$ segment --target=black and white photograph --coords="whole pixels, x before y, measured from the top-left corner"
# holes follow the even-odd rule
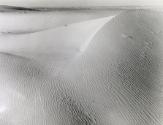
[[[163,0],[0,0],[0,125],[163,125]]]

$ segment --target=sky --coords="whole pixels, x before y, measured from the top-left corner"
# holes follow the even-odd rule
[[[0,5],[5,5],[22,6],[28,7],[31,6],[37,6],[54,7],[63,7],[80,6],[131,6],[129,5],[134,6],[163,6],[163,0],[0,0]]]

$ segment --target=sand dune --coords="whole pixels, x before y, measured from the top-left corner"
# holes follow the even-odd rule
[[[30,34],[0,36],[0,68],[1,66],[0,74],[2,79],[0,81],[0,99],[2,103],[0,103],[0,124],[5,125],[54,125],[161,125],[163,120],[162,117],[162,80],[163,68],[162,64],[163,60],[162,56],[163,48],[162,44],[163,34],[163,16],[162,12],[147,10],[134,10],[130,11],[126,11],[111,18],[109,16],[70,25],[66,27],[60,27]],[[74,51],[65,59],[66,54],[74,48],[80,51]],[[41,53],[44,57],[41,56],[37,53]],[[61,54],[63,58],[60,60]]]

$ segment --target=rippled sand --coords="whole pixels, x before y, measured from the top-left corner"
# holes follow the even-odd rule
[[[159,125],[163,124],[162,88],[163,68],[162,64],[163,60],[162,56],[163,48],[162,44],[163,36],[163,15],[162,11],[146,10],[107,10],[103,11],[77,10],[79,11],[37,12],[20,13],[19,11],[12,12],[0,13],[0,17],[3,21],[0,25],[0,78],[0,124],[3,125],[91,125]]]

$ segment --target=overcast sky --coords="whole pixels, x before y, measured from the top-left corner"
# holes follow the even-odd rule
[[[28,6],[48,6],[53,7],[58,6],[56,7],[61,6],[125,6],[129,5],[138,6],[145,6],[143,5],[152,6],[163,6],[163,0],[0,0],[0,5],[5,5]]]

